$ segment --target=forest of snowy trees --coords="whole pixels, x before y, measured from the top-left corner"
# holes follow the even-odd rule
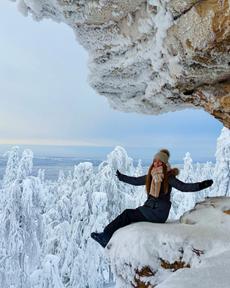
[[[0,226],[0,256],[0,279],[1,287],[22,288],[73,288],[100,288],[105,287],[114,281],[108,261],[105,256],[103,248],[90,238],[90,232],[100,230],[126,208],[133,208],[143,204],[146,198],[145,188],[128,185],[118,180],[115,174],[117,169],[128,175],[138,176],[146,173],[141,164],[141,160],[136,167],[133,161],[122,147],[116,147],[99,166],[95,167],[89,162],[80,163],[66,175],[61,170],[57,181],[45,180],[45,170],[39,170],[38,176],[31,176],[33,165],[33,154],[31,150],[26,150],[20,155],[18,147],[14,147],[5,154],[8,159],[4,177],[0,183]],[[216,163],[193,164],[191,155],[187,152],[184,158],[184,166],[177,178],[185,182],[195,182],[213,178],[214,184],[209,188],[195,193],[183,193],[172,189],[172,208],[170,213],[169,220],[176,220],[186,211],[193,208],[196,202],[200,201],[209,196],[230,195],[230,131],[224,127],[217,141]]]

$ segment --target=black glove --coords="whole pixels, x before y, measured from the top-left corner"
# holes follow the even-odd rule
[[[207,180],[205,180],[199,183],[199,187],[201,190],[207,188],[213,184],[213,180],[211,179]]]
[[[122,172],[121,174],[119,170],[116,171],[116,176],[117,176],[119,180],[121,180],[123,175],[122,176]]]

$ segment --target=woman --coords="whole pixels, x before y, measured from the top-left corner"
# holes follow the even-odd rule
[[[171,169],[170,165],[168,161],[170,154],[167,149],[161,149],[154,157],[153,162],[149,168],[147,175],[136,177],[132,177],[122,174],[117,169],[116,175],[120,181],[137,186],[142,185],[146,186],[147,197],[148,197],[143,206],[141,206],[135,209],[126,209],[110,223],[105,227],[102,233],[92,232],[90,236],[103,247],[105,248],[112,236],[114,232],[120,228],[130,224],[131,223],[144,221],[156,223],[163,223],[167,220],[171,206],[170,198],[170,194],[173,187],[178,190],[185,192],[190,192],[199,191],[213,185],[213,180],[207,180],[195,183],[184,183],[176,178],[180,171],[176,168]]]

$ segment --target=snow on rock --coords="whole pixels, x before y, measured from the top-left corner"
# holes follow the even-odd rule
[[[184,214],[179,221],[166,222],[165,224],[151,223],[145,222],[132,224],[122,228],[115,232],[106,249],[106,253],[112,265],[113,270],[116,276],[117,287],[155,287],[155,285],[160,288],[185,288],[195,287],[204,288],[208,287],[217,288],[225,288],[229,287],[230,279],[229,271],[230,259],[230,245],[229,241],[230,233],[230,197],[213,197],[208,198],[204,201],[196,204],[195,208]]]
[[[175,273],[162,284],[157,287],[161,288],[192,288],[196,287],[203,288],[212,287],[221,288],[225,288],[229,287],[230,278],[229,275],[229,263],[230,251],[226,251],[216,256],[211,257],[206,259],[198,266],[191,269],[186,269],[180,270],[176,273]]]
[[[89,52],[90,83],[98,93],[107,97],[112,107],[124,111],[132,111],[149,114],[156,114],[191,107],[203,108],[222,122],[226,127],[230,128],[230,84],[229,80],[230,70],[229,62],[230,8],[229,0],[208,0],[204,1],[192,0],[181,1],[177,0],[166,1],[154,0],[127,0],[123,1],[113,0],[93,0],[89,1],[65,0],[16,0],[19,10],[25,15],[32,14],[35,20],[50,18],[58,22],[64,22],[74,30],[77,39]]]

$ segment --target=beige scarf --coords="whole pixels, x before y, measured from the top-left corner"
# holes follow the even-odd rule
[[[161,165],[160,167],[152,168],[151,172],[152,178],[150,190],[150,192],[149,194],[156,198],[160,197],[159,196],[161,186],[161,182],[163,181],[164,176],[163,172],[163,168]]]

